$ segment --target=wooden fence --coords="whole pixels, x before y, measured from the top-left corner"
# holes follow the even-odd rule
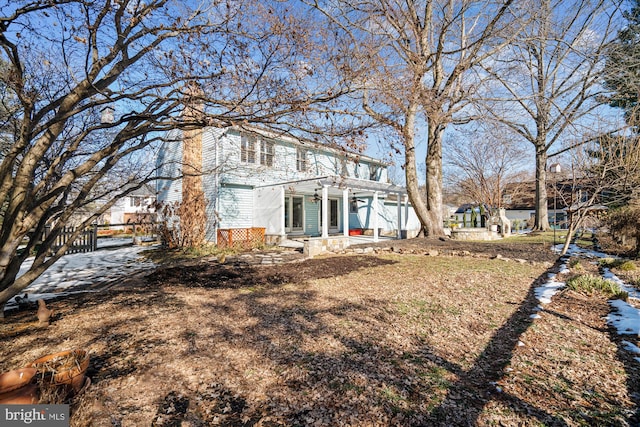
[[[97,226],[93,225],[82,230],[80,234],[71,244],[65,253],[66,254],[81,253],[95,251],[97,247]],[[56,237],[51,249],[52,251],[56,251],[68,242],[73,234],[77,231],[76,227],[69,226],[67,227],[63,227]],[[50,234],[50,227],[45,227],[45,238]]]
[[[266,229],[263,227],[255,227],[251,228],[217,229],[217,246],[221,248],[236,248],[251,249],[265,244],[265,233]]]
[[[94,224],[84,229],[67,250],[64,254],[82,253],[95,251],[98,246],[99,229],[109,229],[113,227],[123,227],[121,234],[125,234],[131,237],[131,243],[135,244],[137,239],[141,239],[142,236],[152,236],[157,239],[157,234],[156,232],[157,224],[150,222],[141,222],[137,223],[131,223],[100,225]],[[52,251],[56,251],[61,247],[68,242],[70,238],[77,229],[76,227],[68,226],[62,229],[56,237],[51,249]],[[44,239],[50,234],[50,227],[45,227]]]

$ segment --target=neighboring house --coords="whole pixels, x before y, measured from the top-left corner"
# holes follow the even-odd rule
[[[109,222],[111,224],[124,224],[146,222],[155,222],[156,218],[155,209],[156,194],[154,188],[149,185],[143,185],[142,187],[133,191],[126,196],[118,200],[111,208]]]
[[[107,203],[103,200],[98,200],[85,206],[79,208],[75,210],[65,225],[69,227],[77,227],[84,223],[88,218],[92,217],[97,210],[103,207]],[[108,212],[101,214],[96,220],[92,221],[97,224],[103,224],[109,221],[109,216]]]
[[[587,201],[590,195],[588,190],[579,187],[571,180],[565,179],[547,180],[547,206],[549,221],[552,228],[555,224],[557,228],[567,228],[567,223],[568,213],[572,206]],[[511,183],[506,185],[502,196],[507,218],[513,221],[515,220],[533,223],[535,215],[535,182],[529,182]]]
[[[355,230],[368,229],[375,239],[381,234],[397,236],[416,235],[419,229],[419,223],[407,200],[405,188],[389,183],[387,177],[387,165],[376,159],[314,142],[276,134],[254,128],[248,129],[208,127],[198,132],[173,133],[166,141],[157,158],[158,168],[157,195],[161,203],[181,202],[185,179],[169,180],[161,177],[178,177],[189,167],[202,171],[201,179],[189,183],[202,187],[206,201],[206,214],[208,219],[207,240],[215,241],[218,229],[250,228],[257,227],[265,228],[268,242],[275,243],[286,238],[338,235],[347,236]]]

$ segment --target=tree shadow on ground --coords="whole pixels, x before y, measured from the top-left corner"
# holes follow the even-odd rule
[[[546,277],[546,272],[533,282],[525,299],[513,314],[495,333],[469,370],[440,356],[434,348],[421,346],[422,340],[415,336],[411,347],[403,351],[393,345],[376,342],[375,337],[355,337],[337,333],[325,319],[329,317],[348,322],[354,313],[368,313],[371,317],[369,328],[376,331],[388,320],[389,302],[369,298],[356,302],[347,302],[337,299],[321,308],[308,309],[305,303],[317,297],[311,290],[279,290],[277,303],[266,299],[263,291],[237,295],[230,301],[208,304],[207,308],[213,313],[225,312],[232,316],[231,308],[244,312],[253,320],[252,325],[238,330],[237,325],[205,325],[208,340],[240,346],[244,343],[268,359],[280,374],[282,380],[268,392],[271,399],[258,409],[247,406],[242,408],[243,414],[218,414],[219,417],[240,417],[254,421],[273,414],[284,425],[307,425],[318,422],[328,425],[339,423],[356,425],[369,422],[392,425],[474,425],[487,402],[494,400],[505,402],[516,412],[520,412],[547,425],[567,425],[563,420],[530,403],[504,393],[498,394],[494,385],[503,375],[521,336],[531,324],[530,315],[538,304],[533,291]],[[231,287],[279,286],[285,283],[297,283],[317,277],[326,278],[392,262],[374,257],[353,257],[351,266],[336,269],[331,259],[312,260],[300,265],[299,272],[273,276],[275,270],[247,269],[240,272],[220,267],[207,266],[187,273],[188,277],[171,274],[161,279],[169,279],[169,284],[210,288]],[[307,350],[313,340],[326,343],[326,349]],[[211,275],[217,272],[221,274],[217,279]]]
[[[640,370],[638,369],[639,357],[640,355],[631,353],[627,347],[622,341],[626,341],[636,346],[640,346],[640,339],[636,336],[631,336],[619,335],[613,327],[610,331],[611,340],[616,343],[618,358],[623,362],[627,378],[627,388],[630,392],[629,394],[636,406],[636,410],[630,417],[629,421],[631,426],[640,426]]]
[[[472,367],[464,372],[460,373],[458,381],[449,389],[446,397],[428,418],[429,425],[447,426],[456,425],[475,425],[486,404],[492,400],[499,400],[506,403],[516,412],[532,416],[545,425],[554,426],[563,426],[567,425],[565,421],[515,396],[496,390],[496,382],[505,375],[505,369],[510,364],[514,350],[518,345],[520,338],[532,324],[531,314],[539,303],[534,292],[536,287],[540,286],[547,277],[546,271],[533,282],[525,300],[512,315],[493,336],[483,352],[476,360]],[[465,410],[460,412],[451,411],[450,408],[464,406]]]
[[[309,425],[316,422],[326,425],[474,425],[488,402],[499,400],[514,410],[548,425],[566,425],[564,421],[531,403],[505,393],[497,393],[493,383],[502,377],[521,336],[531,325],[530,315],[537,304],[533,291],[547,275],[542,275],[532,283],[527,295],[518,308],[496,331],[469,368],[439,354],[438,349],[425,344],[424,336],[408,333],[409,342],[396,342],[387,337],[393,334],[394,302],[371,297],[346,300],[324,296],[323,303],[311,307],[306,304],[319,298],[317,292],[303,284],[306,280],[318,278],[339,278],[352,272],[392,265],[396,261],[370,256],[349,256],[308,260],[285,270],[278,266],[236,267],[217,263],[162,269],[137,286],[123,284],[104,293],[93,294],[74,300],[75,307],[94,307],[110,302],[136,315],[127,319],[130,324],[143,324],[155,313],[146,311],[148,307],[158,307],[176,317],[175,327],[184,343],[183,357],[210,357],[211,349],[199,343],[204,340],[258,356],[279,378],[264,391],[266,400],[251,399],[249,390],[220,374],[215,382],[198,391],[182,389],[179,379],[175,388],[160,394],[153,423],[159,426],[187,422],[193,425]],[[106,350],[92,356],[91,376],[98,385],[104,380],[125,377],[148,369],[140,356],[149,351],[162,351],[165,342],[132,335],[117,319],[96,319],[96,325],[87,325],[86,345],[105,344]],[[230,300],[202,302],[202,321],[199,325],[179,324],[185,302],[173,293],[178,288],[211,290],[239,289]],[[236,313],[245,313],[251,321],[239,327],[233,320]],[[227,323],[214,323],[209,318],[221,313],[227,316]],[[372,336],[358,334],[357,329],[370,329]],[[126,343],[129,352],[124,352],[119,343]],[[336,324],[347,325],[338,331]],[[348,326],[360,322],[360,328]],[[303,285],[289,288],[290,283]]]

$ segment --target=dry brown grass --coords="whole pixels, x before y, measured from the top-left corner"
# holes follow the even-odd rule
[[[630,394],[638,388],[638,373],[609,334],[602,317],[608,310],[605,300],[564,291],[534,322],[529,317],[536,303],[531,290],[547,272],[543,264],[453,256],[430,257],[419,254],[325,257],[296,264],[239,270],[210,263],[158,272],[148,283],[128,284],[107,294],[56,304],[61,315],[47,330],[15,330],[0,351],[0,369],[16,368],[44,354],[69,348],[86,348],[92,353],[91,387],[72,403],[72,426],[213,425],[382,425],[626,425],[637,407]]]

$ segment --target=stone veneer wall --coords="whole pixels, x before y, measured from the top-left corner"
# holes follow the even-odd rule
[[[451,238],[458,240],[492,240],[501,238],[497,231],[492,231],[486,228],[456,228],[451,231]]]
[[[315,238],[310,238],[304,242],[304,247],[303,252],[307,257],[311,258],[317,255],[327,252],[340,252],[345,250],[349,245],[349,238],[342,236],[334,236],[325,238],[321,237]]]

